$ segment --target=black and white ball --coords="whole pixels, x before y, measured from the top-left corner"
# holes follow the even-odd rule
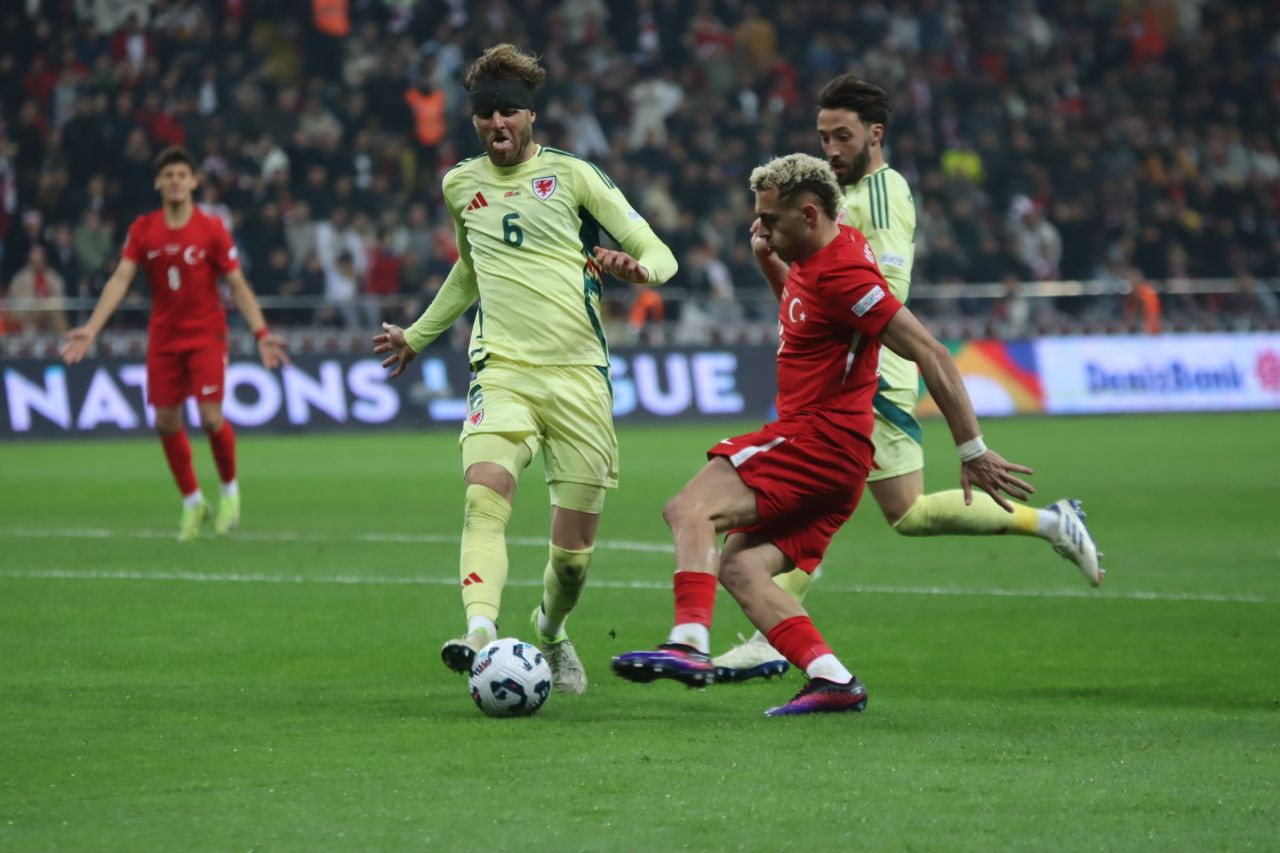
[[[551,671],[540,650],[533,644],[514,638],[502,638],[487,645],[477,653],[470,672],[469,685],[473,700],[485,714],[495,717],[529,716],[535,713],[546,703],[551,691]]]

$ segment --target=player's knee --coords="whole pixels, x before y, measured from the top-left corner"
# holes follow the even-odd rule
[[[682,491],[667,502],[663,510],[663,518],[669,527],[675,527],[688,522],[697,518],[698,514],[698,501],[686,493]]]
[[[585,577],[590,566],[593,549],[579,550],[566,550],[552,544],[550,548],[550,561],[553,571],[561,581],[573,583],[580,583]]]
[[[172,435],[182,431],[183,427],[181,414],[181,410],[157,410],[155,423],[155,427],[158,433],[162,435]]]
[[[473,487],[481,487],[491,491],[509,503],[513,500],[516,487],[515,477],[504,467],[498,463],[484,462],[476,462],[467,467],[464,474],[464,480],[467,485],[469,495]]]
[[[498,492],[484,485],[474,484],[468,487],[465,494],[464,509],[464,527],[470,529],[496,527],[503,530],[510,516],[511,506]]]
[[[208,415],[202,416],[201,425],[202,430],[207,434],[212,434],[220,431],[223,425],[223,419],[220,413],[215,415]]]
[[[921,495],[904,511],[900,512],[895,519],[886,508],[886,517],[896,532],[905,536],[921,536],[928,535],[930,530],[930,518],[929,503],[926,495]]]

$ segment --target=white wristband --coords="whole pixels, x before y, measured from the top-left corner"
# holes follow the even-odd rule
[[[986,454],[988,450],[981,435],[957,445],[957,450],[960,460],[965,463],[975,460]]]

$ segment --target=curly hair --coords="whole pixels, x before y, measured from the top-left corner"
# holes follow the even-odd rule
[[[818,95],[817,103],[818,109],[845,109],[856,113],[864,124],[881,124],[887,126],[892,109],[891,100],[882,88],[859,78],[851,73],[846,73],[834,78],[826,84]]]
[[[826,161],[804,153],[796,153],[776,158],[761,166],[755,168],[750,175],[750,188],[755,191],[773,188],[778,189],[780,200],[787,201],[801,193],[807,193],[817,198],[825,214],[832,219],[836,218],[842,193],[834,171]]]
[[[463,79],[463,86],[470,91],[476,81],[482,79],[505,80],[518,80],[524,82],[534,92],[544,84],[547,72],[540,64],[537,55],[524,51],[510,43],[501,43],[488,48],[466,69]]]

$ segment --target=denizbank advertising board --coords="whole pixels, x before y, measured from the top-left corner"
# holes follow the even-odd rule
[[[1071,337],[1042,339],[1035,343],[1036,371],[1042,386],[1044,411],[1053,414],[1108,413],[1280,409],[1280,333],[1224,335],[1178,335],[1131,337]]]

